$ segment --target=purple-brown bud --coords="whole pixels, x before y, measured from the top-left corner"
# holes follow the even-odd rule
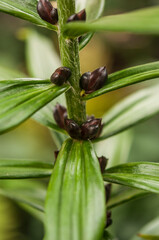
[[[71,75],[71,70],[69,68],[65,67],[59,67],[52,75],[50,79],[52,83],[56,84],[56,85],[60,86],[66,82],[69,78]]]
[[[111,211],[107,211],[107,217],[106,228],[108,228],[112,223],[111,215]]]
[[[98,157],[99,165],[100,163],[101,172],[103,173],[106,167],[108,160],[106,157],[102,156],[100,157]]]
[[[100,129],[101,125],[101,119],[92,119],[91,121],[91,119],[87,121],[81,125],[81,135],[83,140],[84,138],[84,140],[96,138],[97,135]]]
[[[56,122],[59,127],[65,129],[65,120],[67,117],[67,109],[63,106],[59,104],[56,104],[55,109],[54,107],[53,115]]]
[[[54,25],[55,24],[58,22],[58,13],[56,8],[53,8],[53,7],[50,2],[51,1],[45,0],[39,0],[38,4],[37,5],[37,11],[40,17],[44,20]]]
[[[68,133],[72,138],[77,139],[81,139],[81,129],[79,125],[73,120],[71,119],[67,119],[66,117],[65,122],[65,128]]]
[[[112,184],[106,184],[105,187],[106,200],[106,204],[108,202],[111,196],[111,194]]]
[[[76,21],[85,21],[86,19],[86,12],[84,8],[83,10],[82,10],[78,13],[72,15],[68,18],[67,23],[69,22]]]
[[[81,88],[84,89],[86,94],[92,93],[93,92],[103,87],[106,82],[106,81],[108,77],[107,72],[105,67],[102,67],[97,69],[91,73],[89,72],[85,73],[81,76],[80,83]]]
[[[54,153],[55,161],[57,159],[59,152],[60,151],[54,151]]]

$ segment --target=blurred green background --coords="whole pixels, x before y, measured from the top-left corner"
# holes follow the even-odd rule
[[[159,38],[156,36],[147,36],[141,35],[101,33],[103,34],[95,34],[90,43],[80,53],[82,73],[86,71],[91,71],[103,65],[107,67],[109,73],[128,67],[157,60],[159,59]],[[28,120],[19,127],[6,134],[0,136],[0,158],[31,159],[54,161],[54,151],[56,147],[50,134],[49,130],[32,120]],[[22,71],[27,74],[25,50],[26,45],[21,33],[24,28],[31,28],[46,36],[53,41],[58,51],[56,35],[50,31],[40,28],[19,19],[0,13],[0,66],[6,67]],[[159,214],[159,199],[155,194],[150,197],[144,198],[124,205],[113,210],[113,224],[110,230],[116,238],[113,239],[127,240],[136,235],[141,227]],[[12,201],[0,195],[0,240],[40,240],[43,236],[43,227],[41,222],[27,213],[18,205]],[[159,115],[131,129],[132,131],[132,143],[128,158],[128,161],[159,161]],[[153,84],[152,82],[147,82],[113,92],[89,101],[87,105],[87,110],[88,114],[94,114],[99,117],[118,101],[125,96],[138,89]],[[127,11],[159,4],[157,0],[135,0],[131,1],[123,0],[106,0],[105,15],[108,14],[122,13]],[[109,146],[105,140],[105,149]]]

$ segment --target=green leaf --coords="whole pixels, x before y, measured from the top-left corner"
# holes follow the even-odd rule
[[[86,0],[82,1],[80,0],[76,0],[76,12],[78,12],[83,9],[86,9],[87,19],[85,20],[90,21],[95,20],[99,18],[102,14],[104,9],[105,4],[105,0],[90,0],[92,1]],[[80,50],[86,46],[91,39],[93,35],[93,33],[89,33],[82,37],[82,38],[79,45]]]
[[[22,160],[0,160],[0,179],[17,179],[34,178],[38,178],[50,176],[52,172],[53,166],[52,164],[43,162],[37,162]]]
[[[142,238],[138,237],[141,236],[144,239],[148,239],[150,240],[157,239],[155,240],[159,239],[159,217],[158,217],[154,219],[149,222],[143,227],[138,231],[138,232],[142,233],[138,235],[140,236],[134,236],[131,240],[138,240]]]
[[[114,73],[109,75],[108,78],[106,85],[102,88],[84,97],[85,100],[87,100],[101,95],[114,90],[124,87],[134,84],[144,81],[149,80],[151,80],[155,78],[159,78],[159,61],[151,63],[150,63],[130,68],[120,71]]]
[[[107,169],[105,171],[103,175],[104,180],[110,182],[119,184],[135,188],[137,188],[151,192],[158,193],[159,193],[159,163],[158,163],[138,162],[140,163],[130,163],[119,165],[118,166]]]
[[[14,16],[28,21],[43,27],[47,28],[51,30],[57,30],[57,26],[55,26],[45,21],[40,18],[37,12],[37,0],[15,0],[0,0],[0,12],[4,12],[6,13]]]
[[[158,113],[159,113],[159,95],[158,93],[159,89],[159,85],[154,85],[154,86],[140,90],[122,100],[109,110],[103,118],[104,128],[101,136],[97,141],[107,138],[123,131],[149,118]]]
[[[0,83],[0,132],[1,134],[17,126],[33,115],[37,111],[48,103],[55,98],[70,88],[66,85],[62,86],[63,87],[56,86],[52,84],[47,80],[27,79],[16,79],[14,80],[1,80]]]
[[[0,183],[0,194],[13,200],[19,203],[28,205],[38,210],[43,211],[44,211],[44,204],[46,193],[46,187],[42,182],[34,180],[24,180],[18,181],[20,180],[1,180]],[[21,165],[21,161],[18,161],[19,165]],[[13,163],[15,162],[13,159]],[[24,165],[23,161],[22,162]]]
[[[149,195],[150,193],[145,191],[134,189],[127,189],[123,191],[121,191],[113,196],[112,196],[108,202],[107,207],[109,209],[111,209],[120,205],[128,202],[131,201],[144,197]]]
[[[45,221],[46,239],[49,240],[64,240],[76,239],[83,240],[97,240],[102,238],[105,222],[105,206],[104,187],[98,160],[90,142],[79,142],[68,139],[63,145],[56,162],[49,185],[46,201],[46,217]]]
[[[111,31],[116,32],[127,32],[139,34],[159,34],[159,7],[157,6],[158,7],[154,7],[143,9],[142,9],[127,13],[103,17],[95,21],[86,22],[77,22],[69,23],[64,26],[63,30],[65,34],[66,35],[70,37],[76,37],[89,32]]]
[[[128,160],[132,144],[133,140],[133,132],[134,131],[130,130],[114,136],[101,142],[97,142],[95,145],[96,152],[97,152],[99,156],[105,156],[109,159],[111,159],[108,162],[107,167],[111,167],[119,164],[126,163]],[[105,147],[106,145],[107,147],[107,148]]]
[[[27,46],[26,51],[27,59],[27,63],[30,75],[33,77],[38,77],[44,79],[49,79],[51,75],[55,70],[57,68],[61,65],[59,57],[51,41],[40,34],[32,30],[29,30],[27,36],[26,42]],[[60,96],[56,98],[56,101],[51,102],[44,107],[33,115],[32,118],[42,124],[50,128],[54,140],[57,146],[57,148],[61,147],[62,144],[66,138],[66,137],[67,136],[63,135],[67,133],[64,131],[56,125],[53,116],[53,109],[55,105],[57,102],[63,104],[61,105],[65,105],[65,98],[64,94],[61,94]],[[47,57],[47,62],[46,60]]]

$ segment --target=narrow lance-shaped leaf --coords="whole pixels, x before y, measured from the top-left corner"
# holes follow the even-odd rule
[[[105,86],[98,90],[84,97],[85,100],[87,100],[101,95],[114,90],[134,84],[142,82],[147,80],[151,80],[157,78],[159,78],[159,61],[155,62],[154,62],[125,69],[114,73],[109,75]]]
[[[58,96],[70,88],[66,85],[60,87],[52,84],[47,80],[27,79],[16,79],[14,80],[1,80],[0,83],[0,132],[1,134],[17,126],[33,115],[37,111]]]
[[[28,1],[20,0],[0,0],[0,11],[14,16],[31,22],[40,26],[43,27],[53,30],[57,30],[57,27],[45,21],[40,18],[37,12],[37,0],[26,0]]]
[[[79,142],[68,139],[63,145],[56,162],[49,185],[46,202],[46,213],[45,226],[46,234],[45,239],[50,240],[68,240],[72,239],[77,240],[94,240],[101,239],[105,223],[105,206],[104,187],[99,165],[97,158],[90,142]]]
[[[25,179],[25,180],[18,181],[20,180],[1,180],[0,183],[0,194],[13,200],[19,203],[28,205],[35,209],[42,211],[44,211],[44,202],[46,194],[46,187],[42,182],[35,180],[34,181],[32,180]],[[21,161],[18,161],[19,165],[17,166],[21,166]],[[13,165],[15,161],[13,159]],[[23,164],[24,164],[23,160],[22,163]],[[46,167],[46,165],[43,166]]]
[[[113,196],[112,196],[108,202],[107,207],[109,209],[111,209],[118,206],[131,201],[147,196],[151,195],[149,194],[151,193],[142,190],[134,189],[127,189],[123,191],[121,191]]]
[[[105,156],[109,159],[111,159],[112,160],[108,161],[107,167],[111,167],[120,164],[125,163],[128,161],[131,148],[133,140],[133,132],[134,131],[130,130],[114,136],[108,139],[106,139],[101,142],[97,142],[95,145],[96,152],[101,156]],[[106,146],[108,147],[105,147]]]
[[[151,87],[140,90],[126,98],[118,103],[107,112],[103,118],[104,126],[103,131],[101,136],[97,141],[107,138],[123,131],[149,118],[158,113],[159,113],[159,96],[158,92],[159,90],[159,86],[158,84]]]
[[[110,182],[119,184],[135,188],[137,188],[151,192],[158,193],[159,193],[159,163],[139,162],[135,163],[130,163],[119,165],[115,167],[110,168],[106,170],[105,171],[103,175],[104,180]]]
[[[140,236],[135,236],[132,238],[130,239],[133,240],[141,240],[141,236],[143,240],[144,239],[154,240],[152,239],[156,240],[154,239],[158,240],[159,238],[159,217],[158,217],[154,219],[149,222],[137,232],[139,233],[138,235]]]
[[[109,16],[104,17],[97,20],[84,23],[82,22],[77,22],[66,24],[63,28],[64,34],[70,37],[76,37],[89,32],[109,31],[118,32],[127,32],[141,34],[159,34],[159,7],[157,6],[158,7],[153,7],[134,11],[128,13]]]
[[[53,165],[49,163],[32,161],[16,160],[0,160],[0,179],[17,179],[34,178],[38,178],[50,176],[52,172],[53,166]]]
[[[80,1],[82,0],[76,0],[76,11],[78,12],[83,9],[86,9],[87,17],[87,21],[95,20],[99,18],[102,14],[104,9],[105,4],[105,0],[94,0],[88,1],[90,0],[86,0]],[[93,35],[93,33],[89,33],[84,36],[81,38],[79,46],[80,50],[86,46],[92,37]]]
[[[50,79],[50,77],[55,70],[61,65],[59,57],[51,41],[45,37],[32,30],[29,30],[27,35],[26,42],[26,48],[27,64],[29,72],[32,77],[38,77],[42,79]],[[66,136],[59,131],[57,130],[60,130],[56,124],[55,123],[53,116],[53,109],[55,105],[57,102],[63,104],[61,105],[65,105],[65,98],[64,94],[61,94],[60,96],[56,98],[56,100],[52,102],[52,101],[32,116],[33,119],[50,128],[54,141],[59,149],[59,146],[60,148],[62,144],[66,138]],[[46,58],[43,57],[46,56]],[[47,57],[47,62],[46,60]]]

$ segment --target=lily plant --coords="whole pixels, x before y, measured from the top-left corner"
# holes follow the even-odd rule
[[[61,59],[60,59],[49,40],[30,30],[29,37],[27,41],[28,54],[27,56],[29,77],[22,73],[1,68],[0,77],[0,134],[4,134],[18,126],[31,117],[50,129],[57,149],[52,163],[32,161],[16,160],[12,159],[8,160],[0,159],[0,179],[18,179],[11,187],[3,181],[0,186],[2,194],[18,202],[24,203],[41,212],[40,219],[44,222],[45,231],[44,240],[104,240],[113,239],[109,232],[109,226],[112,222],[110,210],[114,207],[136,198],[152,193],[159,194],[159,163],[153,162],[146,162],[120,163],[111,164],[111,156],[107,167],[107,156],[99,156],[99,148],[105,149],[109,138],[153,116],[159,112],[159,83],[137,91],[116,104],[100,119],[86,115],[86,104],[88,100],[118,89],[134,84],[159,78],[159,61],[149,63],[129,68],[110,74],[104,66],[91,72],[81,74],[80,68],[79,51],[87,45],[95,32],[127,32],[137,34],[146,34],[155,35],[159,34],[159,10],[158,6],[110,16],[102,16],[105,4],[105,0],[87,0],[83,1],[77,0],[58,0],[54,3],[47,0],[0,0],[0,11],[28,21],[39,26],[56,32],[58,40]],[[113,183],[130,187],[123,193],[115,194],[111,197],[110,190]],[[49,179],[48,186],[28,180],[23,181],[19,179],[28,179],[45,178]],[[154,236],[143,232],[142,237],[146,239],[158,239]],[[127,146],[125,143],[125,152]]]

